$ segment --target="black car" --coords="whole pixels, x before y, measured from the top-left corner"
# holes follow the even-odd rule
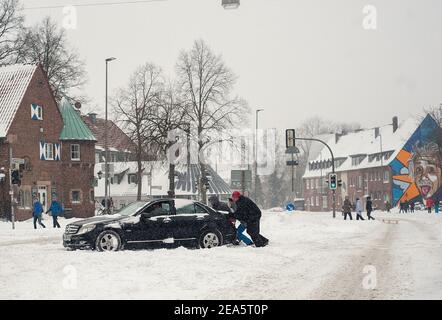
[[[67,225],[63,238],[63,244],[66,248],[75,249],[83,249],[88,248],[100,251],[117,251],[125,248],[170,247],[184,246],[202,248],[211,248],[230,243],[235,239],[235,228],[229,221],[226,213],[219,212],[199,202],[181,199],[162,199],[149,202],[137,201],[120,210],[117,214],[86,219]]]

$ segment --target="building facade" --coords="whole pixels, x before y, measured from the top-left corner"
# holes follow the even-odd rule
[[[81,119],[79,115],[67,101],[62,102],[59,106],[55,100],[45,73],[40,65],[13,65],[0,67],[0,168],[4,168],[7,175],[6,179],[0,183],[0,215],[5,218],[10,218],[12,204],[17,221],[32,218],[32,200],[37,197],[42,203],[45,210],[53,199],[57,198],[63,205],[65,209],[77,217],[88,217],[94,214],[94,198],[93,189],[95,156],[94,155],[95,138]],[[20,180],[10,185],[10,172]],[[9,191],[13,190],[13,200],[11,205]]]
[[[425,202],[425,192],[429,190],[434,197],[439,197],[441,184],[435,185],[428,183],[423,189],[419,189],[419,185],[424,185],[426,181],[436,180],[441,181],[440,177],[422,178],[418,181],[414,178],[412,166],[412,159],[417,157],[413,151],[422,153],[424,158],[431,152],[439,155],[442,149],[442,135],[441,130],[434,119],[429,115],[420,123],[412,118],[401,123],[393,121],[393,125],[336,135],[326,135],[321,137],[331,148],[334,153],[335,161],[335,170],[342,185],[336,192],[336,209],[341,210],[343,199],[347,196],[353,204],[358,197],[364,201],[369,195],[372,199],[375,208],[385,209],[387,202],[394,207],[402,201]],[[330,154],[327,148],[319,148],[316,152],[310,155],[309,163],[303,178],[303,186],[306,208],[310,211],[331,211],[333,203],[332,192],[329,188],[327,181],[332,169],[332,163]],[[433,155],[433,162],[437,163],[437,157]],[[435,167],[434,172],[441,171]],[[421,167],[417,170],[425,171]],[[431,147],[424,147],[430,144]]]

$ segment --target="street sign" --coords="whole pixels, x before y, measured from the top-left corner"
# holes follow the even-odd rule
[[[12,164],[20,164],[18,165],[22,164],[25,164],[25,160],[24,159],[16,158],[12,158]]]
[[[299,161],[294,160],[292,161],[287,161],[287,166],[295,166],[299,165]]]
[[[286,148],[290,149],[291,148],[295,147],[295,129],[287,129],[286,132]]]
[[[251,189],[252,181],[252,174],[251,170],[232,170],[231,173],[231,187],[235,189],[241,189],[241,188],[249,190]]]

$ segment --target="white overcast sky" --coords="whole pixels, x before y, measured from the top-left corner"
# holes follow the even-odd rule
[[[242,0],[238,10],[223,10],[220,0],[166,0],[161,2],[78,8],[78,28],[67,32],[69,40],[86,60],[89,79],[85,92],[99,109],[104,109],[105,58],[113,56],[119,58],[110,65],[110,91],[126,83],[130,75],[137,66],[146,62],[153,62],[161,66],[168,74],[173,74],[176,60],[180,50],[190,48],[194,40],[202,38],[217,52],[222,54],[226,63],[239,77],[235,91],[247,100],[252,108],[264,108],[265,112],[260,119],[261,127],[281,129],[295,127],[306,118],[317,115],[336,121],[358,121],[365,127],[388,123],[395,114],[401,119],[419,114],[423,107],[442,103],[442,0]],[[33,24],[48,14],[61,23],[63,17],[62,8],[55,9],[25,10],[27,24]],[[114,0],[66,1],[62,0],[22,0],[24,7],[120,1]],[[377,30],[363,30],[363,7],[372,4],[377,8]]]

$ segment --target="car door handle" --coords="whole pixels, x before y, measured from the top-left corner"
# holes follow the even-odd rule
[[[163,221],[163,223],[170,223],[172,220],[169,218],[165,218]]]

